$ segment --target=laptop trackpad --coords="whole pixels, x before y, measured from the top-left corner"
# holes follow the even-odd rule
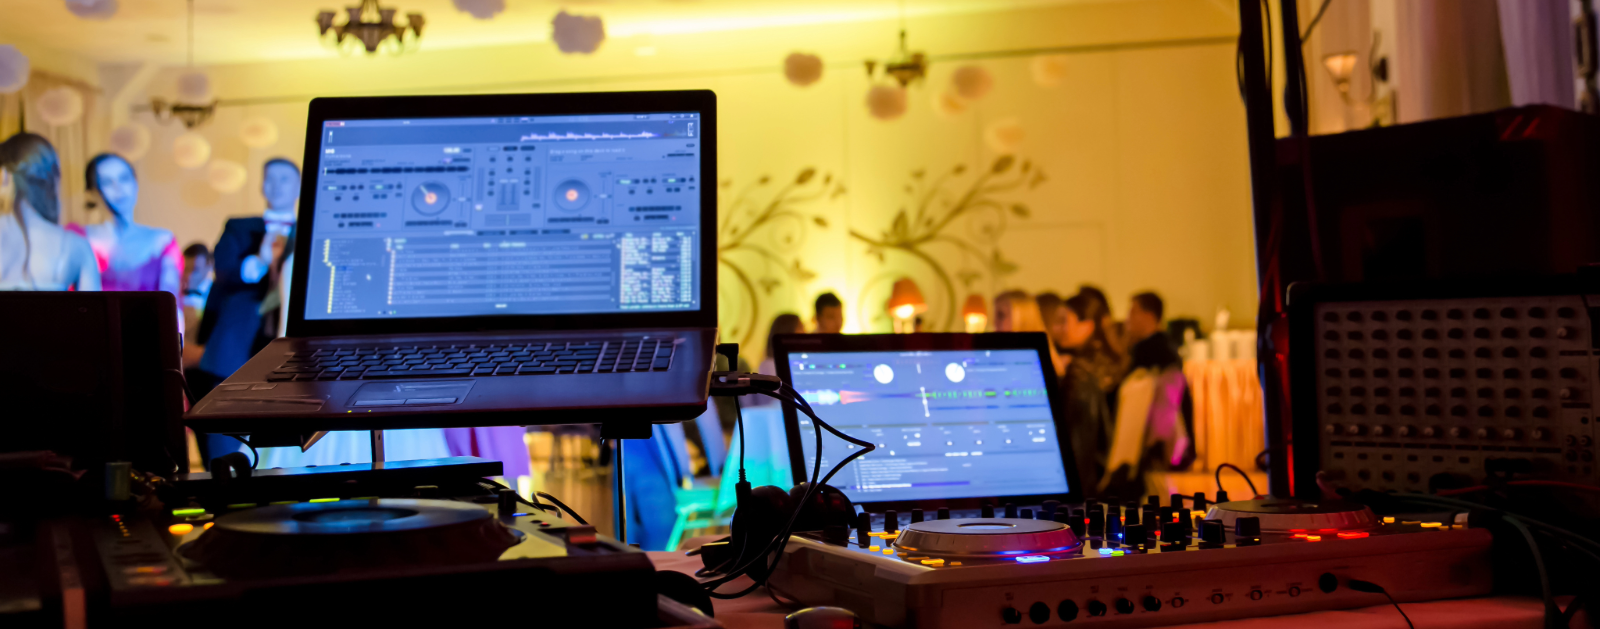
[[[412,382],[375,382],[363,384],[350,399],[347,406],[358,408],[405,406],[432,406],[457,404],[465,400],[476,380],[456,380]]]

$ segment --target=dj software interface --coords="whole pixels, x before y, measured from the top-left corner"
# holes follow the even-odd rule
[[[311,267],[305,315],[307,319],[458,316],[492,314],[565,314],[698,309],[701,287],[696,285],[700,231],[699,116],[698,112],[569,116],[327,121],[323,129],[312,250],[296,256]]]
[[[855,502],[869,502],[1066,493],[1068,486],[1039,357],[1033,350],[977,350],[973,351],[811,353],[790,355],[791,383],[829,424],[856,438],[873,442],[878,448],[842,470],[830,484],[842,489]],[[800,438],[808,475],[816,447],[810,420],[800,416]],[[824,446],[822,470],[827,470],[856,446],[836,441]]]

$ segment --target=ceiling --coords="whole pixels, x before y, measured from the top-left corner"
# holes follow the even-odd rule
[[[563,8],[571,13],[602,16],[611,44],[650,49],[654,35],[714,32],[769,27],[895,19],[900,13],[900,0],[580,0],[562,4],[548,0],[506,0],[507,10],[486,21],[456,9],[451,0],[381,0],[384,6],[398,9],[398,13],[422,12],[426,17],[423,48],[439,50],[549,41],[550,19]],[[186,63],[186,0],[119,0],[119,11],[108,20],[85,20],[68,13],[64,0],[0,0],[6,20],[0,21],[0,43],[19,40],[99,62],[123,63],[141,61],[174,64]],[[314,16],[319,10],[338,10],[359,0],[194,0],[194,63],[203,65],[334,56],[318,39]],[[1091,0],[906,0],[906,17],[994,11]]]

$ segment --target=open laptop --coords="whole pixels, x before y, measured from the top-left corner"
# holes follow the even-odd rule
[[[716,106],[712,91],[315,99],[310,105],[287,330],[186,414],[186,423],[200,433],[268,433],[596,422],[647,436],[650,423],[692,419],[705,409],[716,338]]]
[[[842,335],[787,335],[774,338],[776,374],[805,397],[819,416],[840,431],[876,444],[878,449],[845,467],[830,483],[868,511],[952,508],[975,516],[983,504],[1035,506],[1047,500],[1077,503],[1083,499],[1044,333],[992,333],[982,334]],[[808,480],[816,451],[811,421],[786,408],[786,426],[795,483]],[[825,473],[854,446],[828,436],[824,442],[821,470]]]

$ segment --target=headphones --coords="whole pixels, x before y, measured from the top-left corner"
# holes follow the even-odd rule
[[[832,526],[849,526],[855,516],[854,504],[842,491],[829,485],[821,485],[804,505],[798,504],[810,490],[810,483],[802,482],[787,491],[773,485],[757,487],[740,497],[731,524],[728,553],[737,565],[750,561],[766,549],[784,529],[792,516],[794,524],[790,532],[820,531]],[[758,581],[764,580],[767,575],[767,561],[755,561],[748,570],[749,575]]]

